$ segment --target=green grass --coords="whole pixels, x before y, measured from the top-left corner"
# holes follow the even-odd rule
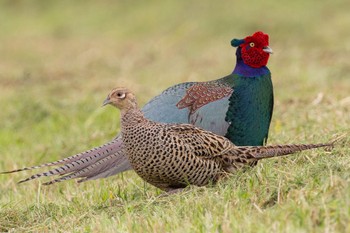
[[[170,85],[186,81],[204,81],[219,78],[231,72],[235,63],[234,52],[229,43],[232,38],[245,36],[261,29],[270,34],[270,44],[275,53],[270,58],[269,67],[272,72],[275,89],[275,109],[271,127],[269,144],[286,143],[325,142],[340,134],[349,132],[350,120],[350,18],[348,1],[239,1],[218,3],[213,1],[107,1],[8,1],[0,1],[0,153],[0,171],[51,161],[91,148],[109,140],[119,131],[119,113],[111,108],[100,108],[102,101],[113,86],[127,86],[136,92],[140,103],[144,103]],[[284,158],[266,160],[247,172],[234,175],[228,180],[210,188],[191,187],[183,193],[167,197],[159,197],[160,191],[144,182],[132,172],[101,180],[93,181],[77,185],[74,180],[48,187],[40,186],[40,180],[19,185],[15,182],[28,176],[30,172],[0,176],[0,232],[244,232],[350,232],[350,161],[349,138],[330,153],[323,150],[315,150]]]

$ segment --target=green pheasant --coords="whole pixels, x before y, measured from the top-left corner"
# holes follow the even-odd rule
[[[133,168],[139,176],[149,183],[165,191],[173,191],[185,187],[190,184],[193,185],[202,186],[216,182],[222,177],[229,173],[233,173],[244,166],[252,164],[261,159],[291,154],[298,151],[322,147],[332,147],[333,143],[301,145],[252,146],[236,146],[226,138],[204,130],[189,124],[174,124],[158,123],[147,119],[137,105],[136,99],[133,93],[124,88],[115,88],[108,96],[104,102],[104,105],[111,104],[121,110],[121,130],[124,149]],[[62,177],[45,184],[50,184],[64,180],[66,178]]]
[[[269,35],[259,31],[242,39],[233,39],[230,44],[236,48],[236,63],[232,73],[222,78],[206,82],[189,82],[177,84],[167,89],[147,103],[142,109],[145,117],[156,122],[171,123],[186,123],[191,124],[227,138],[233,143],[240,146],[260,146],[265,144],[267,139],[274,105],[273,88],[270,70],[266,67],[272,50],[269,46]],[[32,175],[28,180],[46,176],[53,176],[58,175],[63,177],[67,180],[76,178],[80,178],[78,182],[108,177],[133,168],[124,152],[122,138],[118,136],[114,139],[98,147],[52,162],[30,167],[8,171],[3,173],[17,172],[53,166],[58,166],[47,171]]]

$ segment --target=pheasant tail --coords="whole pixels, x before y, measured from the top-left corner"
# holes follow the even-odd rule
[[[334,142],[329,142],[331,143],[309,144],[304,144],[274,145],[268,146],[246,147],[238,147],[245,152],[243,153],[246,154],[247,158],[250,159],[258,160],[267,158],[283,156],[306,150],[318,148],[323,147],[328,147],[332,148],[334,146]]]
[[[19,183],[25,182],[42,177],[47,176],[61,175],[62,177],[56,179],[54,183],[65,180],[76,178],[84,178],[78,182],[110,176],[121,172],[130,169],[130,163],[124,159],[124,153],[122,147],[122,142],[120,138],[115,140],[110,143],[105,144],[105,147],[102,146],[81,154],[85,155],[77,159],[78,156],[74,157],[75,161],[68,162],[67,158],[59,161],[65,161],[65,164],[57,168],[55,168],[46,172],[35,174],[23,180],[19,181]],[[58,162],[48,163],[50,167],[51,166],[61,164],[63,164]],[[46,164],[34,167],[37,168],[44,167]],[[18,169],[21,171],[26,170],[30,170],[30,168],[25,169]],[[113,143],[113,150],[109,148]],[[73,158],[74,156],[68,157]]]
[[[108,156],[80,170],[75,170],[77,171],[65,175],[45,183],[42,185],[49,185],[67,180],[78,178],[83,178],[79,180],[78,179],[78,183],[84,182],[89,180],[101,178],[111,176],[130,169],[130,164],[128,160],[122,159],[125,157],[118,152]]]
[[[18,172],[31,170],[38,169],[44,167],[60,165],[64,164],[68,164],[81,160],[85,158],[96,157],[94,158],[100,157],[100,158],[115,152],[119,147],[115,145],[121,142],[119,141],[122,141],[118,138],[114,139],[114,140],[107,143],[103,145],[74,155],[60,160],[35,166],[22,168],[20,169],[12,170],[10,171],[0,172],[0,174],[5,174]]]

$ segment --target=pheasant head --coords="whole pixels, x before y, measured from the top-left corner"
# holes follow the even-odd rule
[[[245,37],[247,38],[241,39],[233,39],[230,44],[234,47],[238,47],[237,51],[237,55],[238,59],[242,59],[245,64],[254,68],[259,68],[264,66],[268,63],[269,55],[273,52],[269,45],[269,35],[259,31],[250,36]]]
[[[120,87],[116,88],[114,88],[108,95],[104,102],[103,101],[103,106],[110,104],[118,108],[123,111],[124,110],[131,109],[135,109],[137,108],[137,104],[135,95],[130,91],[126,88]]]

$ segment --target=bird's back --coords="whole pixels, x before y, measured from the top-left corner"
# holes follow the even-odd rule
[[[223,138],[221,140],[213,140],[213,143],[217,143],[217,146],[208,144],[208,140],[202,140],[202,137],[219,137],[213,134],[204,135],[203,130],[196,128],[191,125],[167,124],[153,122],[145,119],[137,123],[133,122],[128,122],[129,117],[125,115],[122,121],[122,129],[123,141],[132,166],[139,176],[148,182],[166,191],[187,186],[189,184],[194,184],[198,186],[206,185],[211,181],[215,182],[223,171],[221,165],[213,160],[207,158],[204,156],[218,154],[225,143],[231,143]]]

